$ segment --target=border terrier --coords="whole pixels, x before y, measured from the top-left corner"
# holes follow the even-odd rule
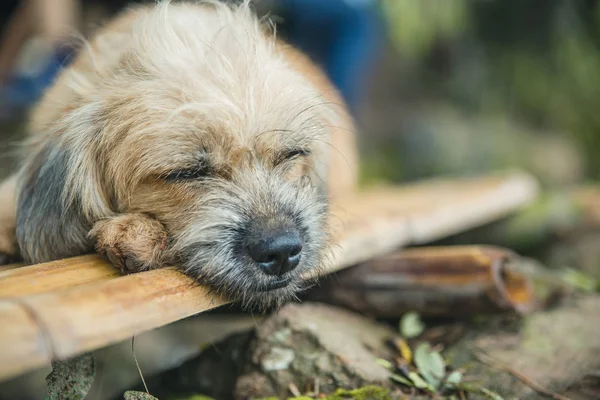
[[[248,0],[235,5],[208,1],[168,2],[128,8],[103,27],[83,45],[71,64],[65,67],[30,115],[20,169],[0,187],[0,252],[21,258],[27,264],[51,261],[97,251],[124,273],[175,265],[214,291],[248,307],[273,307],[293,298],[310,283],[306,278],[325,266],[332,247],[328,218],[329,202],[354,192],[356,163],[354,126],[343,100],[319,67],[299,51],[278,38],[272,24],[256,16]]]

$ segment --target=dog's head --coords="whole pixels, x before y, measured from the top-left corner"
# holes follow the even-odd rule
[[[294,67],[245,6],[237,8],[163,5],[151,12],[141,13],[133,23],[133,34],[114,65],[103,69],[101,55],[88,54],[89,65],[95,65],[88,78],[75,69],[65,71],[64,77],[74,94],[65,114],[46,128],[52,132],[47,142],[37,143],[38,154],[30,157],[38,184],[52,176],[56,190],[50,193],[62,202],[56,215],[80,215],[80,230],[73,221],[66,221],[63,237],[52,242],[55,249],[64,249],[66,235],[83,240],[82,233],[97,219],[120,213],[147,213],[163,223],[170,235],[170,251],[174,260],[190,275],[246,305],[273,305],[294,296],[304,283],[303,277],[322,265],[327,248],[326,192],[318,188],[324,186],[327,142],[337,110],[310,81]],[[76,252],[87,244],[76,242]]]

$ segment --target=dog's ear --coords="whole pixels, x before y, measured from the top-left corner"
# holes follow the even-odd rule
[[[17,241],[24,261],[30,264],[44,262],[80,255],[92,251],[92,245],[87,237],[92,224],[89,216],[84,215],[81,205],[81,197],[77,195],[71,198],[66,195],[67,181],[77,164],[65,145],[56,144],[50,141],[25,164],[20,174],[17,205]],[[84,174],[78,178],[85,180]]]

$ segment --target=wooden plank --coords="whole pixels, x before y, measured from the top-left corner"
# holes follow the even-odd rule
[[[434,195],[435,199],[430,208],[422,207],[419,213],[415,213],[411,219],[411,241],[415,244],[423,244],[446,237],[495,220],[507,215],[523,205],[531,202],[537,195],[537,183],[526,175],[517,174],[510,179],[481,179],[478,183],[465,181],[459,186],[464,190],[453,190],[453,183],[448,181],[439,187],[441,191]]]
[[[394,250],[401,246],[424,244],[494,221],[533,201],[537,197],[538,189],[537,182],[531,176],[521,173],[515,173],[505,176],[494,176],[466,179],[437,179],[411,185],[391,188],[385,187],[369,190],[354,201],[335,206],[332,210],[335,216],[330,220],[337,232],[338,254],[332,272],[373,258]]]
[[[11,270],[0,273],[0,298],[11,298],[27,306],[40,326],[23,326],[23,337],[37,338],[42,327],[47,342],[51,344],[52,358],[61,359],[106,346],[149,330],[225,304],[227,300],[210,295],[208,289],[197,285],[192,279],[170,268],[116,277],[108,264],[93,255],[23,268],[23,272]],[[331,272],[379,256],[406,245],[415,244],[490,222],[532,201],[537,193],[537,182],[527,175],[515,175],[455,180],[435,180],[405,187],[374,189],[334,207],[331,221],[337,234],[338,250]],[[0,330],[0,347],[12,346],[11,352],[20,354],[26,361],[21,368],[6,367],[5,359],[0,356],[0,380],[45,364],[49,357],[41,348],[35,355],[31,355],[32,343],[14,342],[14,337]],[[0,315],[0,326],[9,323],[8,317]]]
[[[0,300],[0,336],[3,341],[0,346],[0,379],[11,377],[34,368],[50,363],[51,355],[47,339],[39,323],[35,318],[32,312],[21,304],[8,300]]]
[[[63,359],[82,352],[95,349],[130,337],[138,333],[153,329],[227,303],[227,301],[213,294],[205,287],[199,285],[192,279],[182,274],[173,268],[165,268],[77,286],[64,290],[23,297],[21,301],[35,311],[38,319],[43,325],[49,337],[56,358]]]
[[[98,256],[91,255],[50,262],[42,264],[8,269],[0,272],[0,298],[9,298],[46,292],[90,282],[104,280],[121,276],[118,271]]]

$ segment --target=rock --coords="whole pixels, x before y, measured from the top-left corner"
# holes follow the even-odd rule
[[[86,354],[62,361],[56,361],[52,362],[52,370],[46,379],[48,387],[45,400],[59,400],[63,399],[76,400],[82,400],[88,393],[94,380],[95,374],[95,364],[93,356],[87,352]]]
[[[258,327],[251,349],[252,363],[249,369],[238,378],[236,385],[236,399],[249,398],[260,395],[276,395],[286,391],[292,383],[299,388],[312,387],[315,383],[315,378],[320,377],[319,387],[327,394],[339,388],[355,388],[370,384],[383,384],[387,382],[389,374],[387,370],[375,363],[376,353],[381,357],[385,340],[394,334],[385,327],[340,309],[316,304],[306,304],[301,306],[293,305],[287,307]],[[267,377],[264,387],[255,388],[257,375]]]
[[[144,392],[130,391],[128,391],[124,393],[124,400],[158,400],[157,398],[151,395]]]
[[[388,327],[339,308],[313,303],[305,303],[301,305],[290,304],[258,325],[255,331],[232,336],[203,352],[200,356],[185,363],[181,366],[148,382],[150,388],[160,388],[166,394],[188,395],[194,393],[202,393],[220,399],[249,399],[273,396],[291,396],[289,387],[296,387],[301,392],[312,391],[317,385],[320,393],[333,393],[339,389],[353,389],[371,385],[390,388],[389,371],[375,362],[378,357],[388,358],[392,355],[386,345],[387,340],[394,336],[395,332]]]

